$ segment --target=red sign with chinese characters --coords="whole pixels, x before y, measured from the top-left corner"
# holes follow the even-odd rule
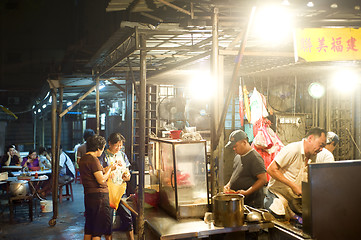
[[[334,61],[357,60],[361,60],[361,29],[345,28],[307,28],[305,29],[300,29],[296,30],[295,39],[295,46],[296,56],[309,62],[318,61]]]

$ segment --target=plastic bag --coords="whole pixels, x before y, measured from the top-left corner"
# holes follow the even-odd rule
[[[123,184],[118,184],[114,183],[111,179],[108,179],[107,183],[109,191],[109,199],[110,207],[114,208],[112,209],[117,209],[119,205],[121,198],[125,192],[126,188],[126,182],[121,183]]]
[[[266,109],[264,104],[263,99],[260,93],[254,88],[252,96],[250,98],[251,119],[250,123],[254,124],[260,119],[262,119],[262,117],[267,117],[268,115],[268,113]]]
[[[123,181],[123,173],[127,173],[128,169],[125,167],[117,166],[115,170],[112,172],[112,176],[108,179],[107,183],[109,192],[109,198],[110,206],[115,209],[117,209],[121,198],[125,192],[126,188],[126,182]]]
[[[112,176],[110,178],[114,184],[119,184],[120,186],[123,182],[123,174],[128,172],[128,169],[126,167],[122,166],[116,166],[116,169],[112,172]]]
[[[253,143],[256,147],[264,149],[268,149],[272,147],[273,145],[273,143],[265,128],[266,127],[262,127],[260,131],[259,130],[253,141]]]

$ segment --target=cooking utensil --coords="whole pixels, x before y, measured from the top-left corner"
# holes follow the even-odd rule
[[[260,213],[255,211],[251,211],[245,204],[244,208],[248,211],[246,219],[248,222],[258,222],[262,220],[262,217]]]
[[[229,194],[219,193],[213,197],[213,207],[214,225],[224,227],[235,227],[242,226],[244,222],[244,212],[243,208],[244,200],[244,196],[240,194]]]
[[[265,209],[258,209],[248,206],[250,209],[261,214],[263,221],[269,222],[275,220],[275,217],[269,212]]]
[[[29,187],[26,181],[19,180],[17,181],[10,182],[10,185],[9,190],[12,196],[24,196],[28,194],[29,192]]]

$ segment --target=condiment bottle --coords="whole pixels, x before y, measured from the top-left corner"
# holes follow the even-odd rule
[[[36,171],[35,176],[35,178],[38,179],[38,173]]]

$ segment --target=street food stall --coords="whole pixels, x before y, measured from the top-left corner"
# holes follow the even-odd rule
[[[243,206],[243,195],[238,202],[237,196],[233,195],[230,199],[235,202],[236,206],[228,206],[228,202],[224,201],[225,205],[223,211],[236,211],[240,217],[240,224],[236,224],[231,226],[218,221],[213,221],[217,216],[212,211],[208,176],[206,142],[205,140],[195,141],[184,141],[180,139],[152,138],[150,146],[149,161],[150,185],[145,187],[159,189],[160,197],[158,206],[150,208],[146,208],[144,213],[145,225],[145,233],[148,239],[174,239],[197,238],[205,238],[212,235],[225,234],[232,234],[242,239],[247,231],[252,232],[257,232],[263,229],[273,228],[273,224],[271,221],[261,218],[256,221],[247,220],[244,215]],[[137,211],[134,204],[130,203],[132,210]],[[144,201],[147,202],[147,196]]]

